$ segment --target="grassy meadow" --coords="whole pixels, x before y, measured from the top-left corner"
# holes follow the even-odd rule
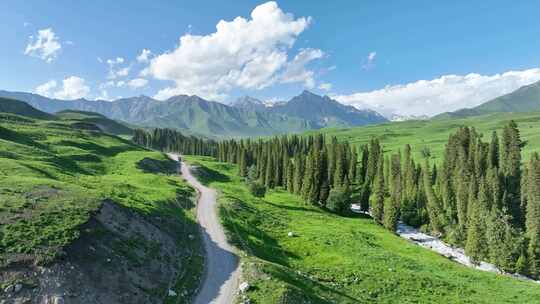
[[[270,190],[263,200],[253,197],[237,173],[236,166],[217,162],[207,157],[187,156],[187,161],[199,167],[199,178],[206,184],[220,191],[220,217],[231,241],[242,251],[244,279],[253,286],[247,294],[253,303],[540,303],[540,286],[500,275],[473,270],[398,237],[375,223],[370,218],[356,217],[341,217],[303,203],[300,198],[281,190]],[[288,232],[293,232],[295,237],[288,237]]]
[[[151,219],[157,219],[170,225],[169,229],[193,252],[200,252],[199,242],[187,239],[189,233],[197,234],[197,227],[192,200],[195,191],[176,176],[176,165],[162,153],[145,150],[124,139],[105,133],[73,129],[71,120],[65,122],[59,121],[36,120],[16,115],[0,114],[0,269],[16,263],[49,263],[64,254],[63,248],[81,236],[80,228],[100,207],[103,200],[108,199]],[[179,262],[189,266],[194,275],[201,275],[202,261],[198,253]],[[198,284],[189,273],[177,282],[177,290],[195,290]]]
[[[304,133],[311,134],[321,132],[329,136],[335,136],[340,140],[346,140],[353,144],[359,145],[368,143],[371,138],[376,137],[381,141],[385,151],[396,151],[403,148],[405,144],[411,144],[415,159],[419,160],[421,156],[421,151],[425,146],[430,149],[433,160],[437,162],[441,160],[449,134],[454,133],[461,126],[475,127],[478,131],[484,135],[484,141],[490,142],[492,131],[496,130],[501,135],[501,130],[510,120],[514,120],[519,126],[522,138],[527,142],[523,150],[523,156],[526,160],[533,151],[540,151],[540,112],[530,113],[500,113],[457,119],[415,121],[395,122],[361,127],[332,129],[325,129]]]

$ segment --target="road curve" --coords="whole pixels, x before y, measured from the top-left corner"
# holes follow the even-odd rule
[[[216,191],[201,184],[192,174],[189,165],[181,160],[178,154],[168,154],[171,159],[181,162],[181,174],[186,181],[199,192],[199,197],[197,207],[197,217],[203,236],[203,240],[206,253],[205,266],[205,275],[194,304],[206,304],[210,303],[219,304],[228,304],[233,303],[238,287],[240,276],[239,258],[234,252],[232,246],[228,243],[224,232],[219,220],[217,213]]]

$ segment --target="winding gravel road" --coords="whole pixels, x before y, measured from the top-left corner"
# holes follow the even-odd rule
[[[206,253],[205,274],[203,283],[194,302],[196,304],[206,304],[210,303],[221,304],[228,304],[233,303],[238,287],[240,276],[239,258],[234,252],[232,246],[228,243],[224,232],[219,220],[217,213],[216,191],[203,185],[192,175],[190,166],[181,160],[178,154],[168,154],[171,159],[181,162],[181,174],[186,181],[199,192],[199,197],[197,207],[197,216],[203,236],[203,240]]]

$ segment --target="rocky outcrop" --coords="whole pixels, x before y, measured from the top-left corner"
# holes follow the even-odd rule
[[[12,265],[0,271],[0,282],[5,282],[0,291],[0,304],[21,303],[48,303],[52,304],[75,303],[162,303],[164,299],[171,296],[171,289],[186,265],[182,264],[189,248],[177,234],[186,232],[170,229],[164,219],[146,217],[109,201],[104,201],[99,211],[81,228],[81,237],[65,249],[65,256],[48,266],[22,265]]]

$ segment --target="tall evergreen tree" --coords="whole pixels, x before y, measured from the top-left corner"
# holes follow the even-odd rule
[[[486,257],[488,248],[486,238],[485,225],[487,218],[485,213],[487,209],[488,202],[488,198],[486,190],[485,183],[481,180],[477,199],[473,193],[469,193],[470,201],[470,210],[469,223],[467,231],[467,237],[465,249],[466,254],[471,257],[473,261],[479,262]]]
[[[494,131],[493,130],[492,137],[489,148],[488,158],[489,162],[489,166],[493,168],[494,167],[498,168],[499,166],[499,156],[500,150],[499,143],[499,139],[496,131]]]
[[[268,188],[273,188],[275,184],[274,181],[275,173],[274,158],[271,150],[270,150],[267,156],[266,168],[265,177],[265,186]]]
[[[286,188],[290,193],[294,193],[294,177],[295,167],[294,163],[291,162],[291,160],[288,160],[287,169]]]
[[[248,168],[247,159],[246,151],[245,149],[241,149],[241,154],[239,164],[239,175],[243,177],[245,177],[247,174],[247,166]]]
[[[396,231],[399,214],[399,208],[401,201],[402,197],[402,193],[401,166],[400,153],[392,155],[390,175],[390,180],[392,185],[389,198],[385,200],[384,205],[383,218],[384,226],[388,229],[392,231]]]
[[[506,209],[513,218],[513,222],[516,227],[524,227],[524,218],[520,208],[521,202],[520,196],[521,194],[520,188],[521,180],[521,151],[522,143],[520,137],[519,131],[515,122],[511,121],[508,125],[504,127],[502,137],[500,164],[501,171],[504,177],[504,181],[506,192],[504,203]]]
[[[427,208],[430,226],[433,231],[437,233],[444,233],[444,222],[441,215],[443,211],[440,202],[433,189],[430,170],[429,169],[429,164],[426,158],[423,173],[423,180],[426,196],[427,202]]]
[[[386,194],[386,188],[384,176],[384,167],[383,169],[384,163],[380,157],[377,167],[376,165],[377,172],[376,170],[375,180],[373,186],[373,192],[370,203],[371,207],[371,213],[373,218],[379,223],[383,223],[383,218],[384,206]],[[366,183],[368,186],[369,184],[367,181]]]
[[[302,188],[304,172],[304,161],[302,155],[303,154],[298,154],[295,159],[294,168],[294,175],[293,179],[294,179],[293,185],[295,194],[301,194],[302,192]]]
[[[528,246],[527,250],[529,271],[534,277],[540,277],[540,156],[536,153],[531,156],[528,168],[527,197],[526,231],[526,235],[528,239]]]

